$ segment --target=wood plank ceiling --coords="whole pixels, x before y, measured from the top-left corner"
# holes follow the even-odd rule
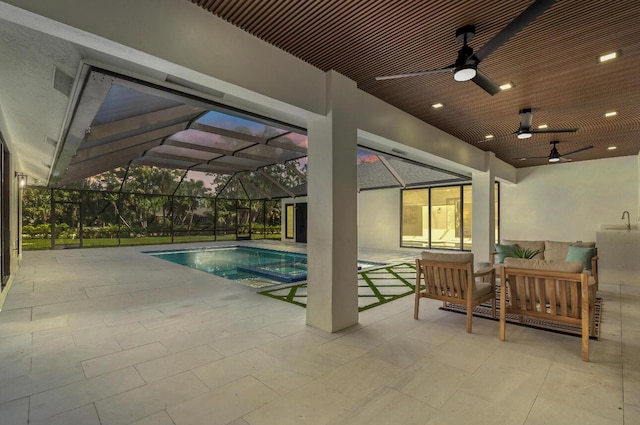
[[[376,76],[405,73],[444,67],[453,63],[461,46],[455,39],[456,30],[465,25],[476,25],[476,35],[469,44],[475,52],[531,4],[531,0],[497,1],[493,0],[437,1],[397,0],[188,0],[209,12],[325,71],[333,69],[356,81],[359,88],[481,149],[495,152],[497,157],[518,167],[546,164],[551,141],[558,140],[560,153],[574,151],[592,144],[594,148],[567,156],[576,161],[638,154],[640,150],[640,37],[637,32],[640,15],[640,3],[636,0],[558,0],[541,15],[482,61],[478,68],[498,84],[511,82],[515,87],[491,96],[471,82],[456,82],[450,73],[377,81]],[[532,108],[533,127],[545,124],[552,128],[579,128],[575,133],[539,134],[521,141],[513,133],[520,125],[519,110]],[[621,50],[621,57],[609,62],[597,63],[597,55]],[[616,111],[617,115],[606,119],[605,112]],[[434,103],[443,103],[443,108],[433,109]],[[534,155],[544,158],[520,160]],[[488,134],[494,135],[493,140],[485,141]]]

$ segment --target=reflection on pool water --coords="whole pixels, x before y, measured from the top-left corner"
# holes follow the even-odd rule
[[[236,246],[237,247],[212,248],[181,250],[157,251],[147,251],[146,254],[232,280],[240,280],[260,278],[266,278],[281,283],[289,283],[307,280],[307,258],[306,254],[281,251],[268,249]],[[358,260],[358,270],[384,265],[383,263],[370,262]]]

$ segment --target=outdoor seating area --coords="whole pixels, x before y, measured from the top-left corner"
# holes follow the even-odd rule
[[[420,298],[432,298],[446,303],[460,304],[466,307],[467,332],[471,333],[474,308],[487,301],[491,301],[491,317],[496,319],[496,302],[499,301],[500,311],[499,339],[504,341],[506,337],[506,315],[510,314],[518,316],[521,322],[524,315],[546,321],[566,323],[581,327],[581,356],[583,361],[589,361],[589,338],[595,336],[595,302],[597,290],[597,257],[584,258],[580,261],[564,261],[564,251],[560,253],[563,260],[556,262],[552,259],[518,258],[511,257],[515,244],[509,244],[510,251],[500,249],[504,246],[497,245],[500,263],[489,266],[478,272],[473,273],[473,254],[440,253],[424,251],[416,261],[416,273],[414,319],[418,319]],[[547,246],[566,251],[571,250],[572,245],[556,242],[546,242]],[[542,256],[546,251],[539,249],[530,252],[531,256]],[[585,268],[585,262],[591,269],[596,273],[589,273]],[[588,247],[589,253],[595,254],[595,248]],[[496,289],[496,273],[499,277],[498,284],[500,289]],[[531,246],[531,242],[519,243]],[[547,258],[553,258],[549,253]]]

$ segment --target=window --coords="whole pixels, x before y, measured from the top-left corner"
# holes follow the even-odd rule
[[[465,250],[472,250],[472,218],[473,214],[472,195],[472,186],[467,184],[452,186],[415,189],[407,189],[402,191],[402,201],[401,246],[442,249]],[[499,234],[498,230],[499,216],[499,184],[495,183],[495,237],[497,242]]]
[[[431,188],[431,248],[461,249],[460,241],[461,239],[461,186]]]
[[[402,221],[401,225],[402,231],[402,246],[413,247],[429,247],[429,189],[402,190]]]
[[[285,239],[293,239],[295,235],[295,224],[294,219],[295,215],[294,204],[286,204],[285,209],[286,213],[285,214],[286,228]]]

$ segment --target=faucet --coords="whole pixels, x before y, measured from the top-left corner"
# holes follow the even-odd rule
[[[621,219],[624,220],[626,214],[627,220],[627,222],[626,227],[627,225],[627,230],[630,231],[630,216],[629,212],[625,210],[622,215]]]

